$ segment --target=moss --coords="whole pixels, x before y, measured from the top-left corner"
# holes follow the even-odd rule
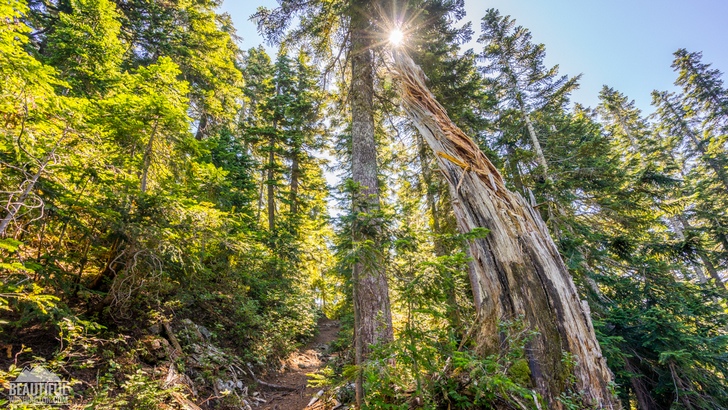
[[[514,383],[524,387],[531,385],[531,373],[528,362],[525,358],[516,361],[512,364],[508,370],[508,375]]]

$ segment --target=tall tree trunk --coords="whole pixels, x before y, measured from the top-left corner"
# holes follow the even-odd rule
[[[532,144],[536,153],[539,165],[541,165],[544,178],[548,181],[548,165],[533,125],[528,114],[523,106],[521,108],[521,112],[526,123],[528,132],[531,139]]]
[[[471,241],[470,248],[473,259],[470,279],[478,293],[475,303],[478,308],[478,349],[484,354],[495,353],[500,349],[499,321],[521,318],[526,326],[538,332],[526,349],[533,384],[552,409],[563,409],[558,396],[569,387],[579,392],[588,404],[600,408],[619,408],[620,404],[610,393],[609,386],[612,376],[603,357],[592,326],[588,305],[579,300],[576,288],[540,215],[519,195],[508,191],[499,173],[474,142],[453,123],[425,85],[422,71],[404,52],[395,52],[395,74],[401,81],[404,108],[436,155],[439,165],[450,185],[459,231],[467,233],[480,226],[490,230],[486,237]],[[575,386],[568,385],[569,369],[563,360],[564,353],[571,355],[577,363],[573,370]]]
[[[274,178],[275,156],[274,152],[275,142],[275,135],[269,137],[268,153],[267,176],[267,200],[268,222],[268,227],[271,232],[275,229],[275,183]],[[277,128],[276,120],[273,121],[273,131],[276,132]]]
[[[393,332],[387,281],[380,247],[381,237],[381,220],[377,214],[380,210],[377,171],[377,154],[374,134],[373,91],[373,57],[371,47],[370,23],[367,16],[370,9],[368,2],[351,1],[349,5],[351,16],[351,56],[352,75],[350,95],[352,122],[351,136],[352,168],[352,179],[357,187],[353,195],[352,203],[355,219],[352,229],[353,246],[358,247],[357,259],[352,270],[355,322],[355,353],[357,365],[362,365],[369,355],[371,345],[377,343],[385,343],[393,340]],[[360,407],[364,394],[361,373],[356,382],[356,399]]]
[[[298,210],[298,194],[300,174],[300,154],[296,148],[291,156],[291,173],[290,194],[289,198],[290,206],[290,211],[291,215],[296,215]]]
[[[259,184],[257,205],[256,220],[259,224],[261,221],[261,217],[262,211],[264,204],[264,189],[266,178],[266,172],[265,167],[262,167],[260,177],[260,182]]]

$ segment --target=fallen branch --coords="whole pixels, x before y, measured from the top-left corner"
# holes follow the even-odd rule
[[[163,322],[162,325],[164,329],[168,339],[176,351],[172,353],[172,359],[176,358],[177,354],[182,354],[182,348],[177,339],[169,323],[170,322]]]

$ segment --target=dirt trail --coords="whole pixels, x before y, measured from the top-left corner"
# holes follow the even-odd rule
[[[330,343],[334,341],[339,330],[339,322],[323,318],[318,321],[318,334],[308,345],[293,353],[287,360],[285,364],[285,372],[273,376],[269,375],[265,378],[266,381],[295,389],[291,391],[263,391],[263,398],[267,401],[260,407],[264,410],[290,410],[317,409],[316,403],[310,407],[307,407],[313,396],[322,389],[307,387],[308,378],[307,373],[314,373],[326,365],[327,353]]]

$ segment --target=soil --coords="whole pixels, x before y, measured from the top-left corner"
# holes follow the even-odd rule
[[[264,410],[312,410],[322,408],[320,400],[308,407],[308,405],[312,398],[323,389],[307,387],[308,378],[307,374],[316,372],[325,366],[328,359],[327,353],[329,349],[330,343],[334,341],[339,330],[339,322],[323,318],[318,321],[318,334],[308,345],[293,353],[285,362],[283,372],[262,377],[267,382],[291,388],[291,391],[265,389],[261,392],[266,402],[260,408]]]

